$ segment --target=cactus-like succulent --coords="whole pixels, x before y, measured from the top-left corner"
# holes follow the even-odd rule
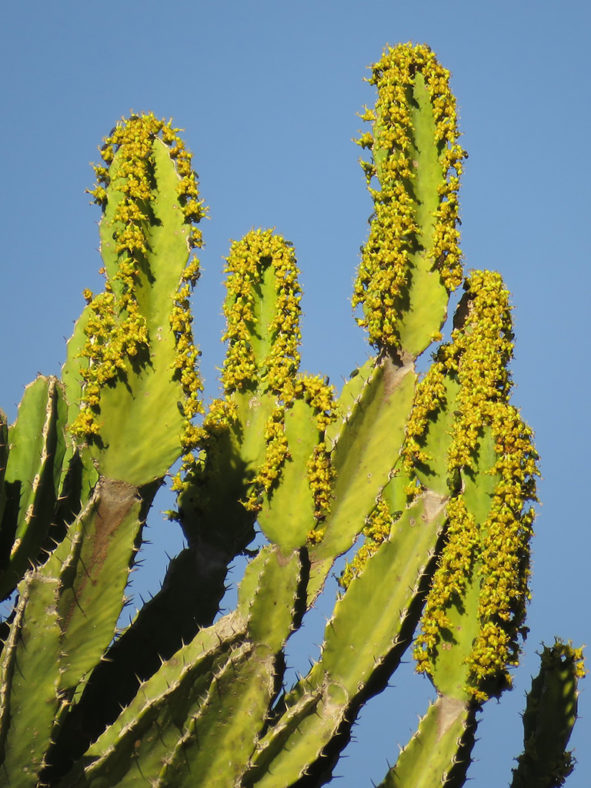
[[[372,126],[358,141],[370,156],[362,165],[375,206],[352,297],[375,354],[350,376],[339,395],[325,380],[300,372],[300,288],[294,248],[272,230],[254,230],[232,245],[227,259],[226,358],[221,373],[222,397],[204,405],[189,300],[199,272],[200,222],[205,210],[189,155],[176,129],[150,114],[125,118],[104,141],[92,196],[103,212],[100,229],[105,287],[102,293],[83,292],[87,304],[70,340],[61,379],[39,377],[26,391],[13,426],[0,413],[0,593],[15,604],[3,627],[0,657],[0,767],[3,781],[10,786],[316,786],[328,782],[362,704],[383,688],[409,649],[438,692],[382,786],[462,785],[470,763],[478,710],[510,685],[510,669],[518,660],[526,609],[537,461],[531,430],[510,403],[512,338],[510,298],[498,273],[461,270],[458,196],[463,159],[449,75],[428,47],[408,44],[385,50],[369,81],[377,88],[377,104],[362,115]],[[524,714],[525,748],[514,774],[514,785],[560,786],[572,763],[565,749],[576,715],[577,681],[584,673],[580,651],[558,642],[544,653]],[[146,517],[158,488],[177,461],[175,517],[183,529],[188,546],[171,561],[162,587],[121,633],[116,628]],[[287,687],[284,648],[314,604],[338,558],[350,552],[319,657],[306,674]],[[234,611],[218,617],[230,563],[241,554],[249,557]],[[442,342],[450,294],[464,282],[449,342]],[[433,346],[433,366],[420,377],[414,362]],[[258,528],[262,535],[257,551],[247,550]]]

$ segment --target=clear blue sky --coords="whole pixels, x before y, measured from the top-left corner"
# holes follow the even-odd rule
[[[0,323],[2,368],[0,403],[13,420],[24,387],[38,372],[57,373],[64,358],[64,344],[83,305],[82,288],[99,289],[98,212],[83,191],[94,183],[89,163],[97,159],[96,147],[118,119],[132,109],[174,118],[192,151],[211,219],[205,223],[204,273],[195,300],[196,328],[209,395],[216,393],[216,368],[222,361],[221,272],[230,241],[253,227],[274,226],[294,243],[302,271],[305,310],[303,362],[308,371],[329,374],[335,385],[369,354],[362,334],[352,320],[349,299],[359,248],[365,238],[370,205],[353,140],[362,124],[355,114],[372,101],[371,89],[363,80],[368,65],[379,58],[385,43],[427,42],[452,72],[468,160],[461,195],[465,266],[500,270],[513,295],[516,332],[515,401],[535,429],[543,470],[534,552],[530,633],[512,693],[486,707],[470,775],[478,788],[504,786],[521,745],[520,711],[541,640],[551,643],[555,634],[579,644],[591,641],[589,566],[591,543],[586,495],[589,460],[589,258],[591,90],[589,59],[591,12],[583,0],[552,1],[396,0],[176,0],[108,0],[102,3],[79,0],[22,0],[3,6],[0,50],[2,90]],[[426,679],[411,680],[410,665],[403,676],[395,674],[393,690],[373,702],[356,731],[358,739],[337,771],[345,788],[377,782],[413,730],[431,691]],[[572,741],[579,763],[568,788],[591,785],[591,708],[588,688],[583,687],[579,724]],[[157,551],[175,549],[175,535],[155,510],[149,523],[153,547],[143,588],[159,585]],[[292,661],[302,661],[299,640]]]

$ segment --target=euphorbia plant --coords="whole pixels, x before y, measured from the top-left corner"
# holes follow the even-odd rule
[[[151,115],[135,115],[119,123],[103,144],[93,196],[103,211],[100,229],[106,288],[99,295],[85,290],[87,304],[71,338],[61,380],[41,376],[26,389],[14,426],[2,419],[0,450],[0,586],[4,599],[15,593],[15,608],[5,623],[0,666],[0,753],[4,778],[12,786],[208,785],[311,786],[328,782],[361,706],[384,687],[409,647],[438,692],[411,740],[384,778],[382,786],[463,785],[469,765],[478,709],[509,686],[524,630],[537,458],[531,431],[510,401],[512,336],[510,298],[499,275],[486,270],[463,274],[459,244],[459,189],[463,160],[448,73],[427,47],[406,45],[386,50],[371,72],[378,102],[362,116],[371,126],[358,142],[370,155],[362,164],[375,206],[352,297],[374,352],[337,393],[324,379],[300,373],[300,291],[295,253],[288,241],[270,230],[254,230],[232,245],[227,261],[226,333],[221,398],[204,404],[189,299],[199,274],[200,220],[205,212],[192,162],[175,128]],[[576,714],[577,680],[583,673],[581,652],[559,641],[545,649],[524,716],[525,748],[514,774],[514,786],[559,785],[572,766],[564,751]],[[171,562],[162,587],[121,634],[116,628],[148,509],[165,477],[178,460],[176,517],[188,544]],[[290,635],[304,623],[336,561],[352,547],[318,661],[291,686],[286,686],[284,650]],[[236,610],[218,617],[229,565],[240,554],[250,558],[239,587]],[[449,341],[442,341],[450,295],[463,286]],[[415,361],[433,346],[433,364],[423,376],[416,374]],[[258,529],[261,546],[248,550]]]

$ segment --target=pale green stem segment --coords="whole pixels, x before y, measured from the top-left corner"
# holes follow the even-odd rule
[[[70,527],[67,535],[40,571],[41,576],[49,578],[58,575],[61,581],[58,609],[62,628],[62,654],[59,686],[62,691],[71,693],[74,688],[80,693],[92,669],[96,665],[114,637],[117,622],[125,600],[124,596],[140,527],[140,514],[141,502],[135,488],[125,483],[101,479],[91,500],[81,514]]]
[[[35,571],[27,574],[19,586],[19,598],[10,634],[4,645],[0,659],[0,753],[4,784],[25,788],[38,786],[38,776],[51,741],[51,732],[61,705],[58,689],[62,630],[58,609],[60,583],[58,579],[42,577]]]
[[[0,668],[6,689],[2,699],[0,741],[5,743],[4,769],[11,775],[10,785],[36,785],[55,731],[81,692],[90,672],[98,662],[114,636],[116,624],[122,608],[131,559],[135,550],[140,504],[135,488],[119,483],[102,480],[89,503],[44,566],[27,574],[18,588],[19,598],[11,633],[2,653]],[[17,763],[27,764],[25,773],[31,777],[15,776]]]
[[[387,483],[398,459],[404,439],[405,426],[412,404],[416,382],[416,375],[412,367],[397,367],[387,358],[376,364],[366,364],[343,392],[344,413],[342,423],[329,432],[334,444],[332,459],[336,477],[330,511],[320,529],[321,540],[309,549],[312,566],[308,593],[309,605],[316,598],[336,557],[348,550],[363,527],[366,518],[374,507],[378,496]]]
[[[213,675],[221,670],[243,639],[246,629],[246,622],[234,613],[217,622],[215,626],[201,631],[191,643],[181,648],[171,659],[164,662],[158,672],[141,686],[133,701],[87,751],[90,761],[84,770],[80,770],[78,778],[81,784],[92,786],[125,784],[124,780],[132,781],[139,779],[140,770],[154,780],[175,747],[187,720],[200,709],[208,692]]]
[[[234,784],[244,770],[264,723],[275,688],[276,654],[283,646],[292,629],[301,571],[299,552],[284,556],[278,548],[269,546],[261,551],[248,567],[240,588],[238,610],[208,629],[203,630],[143,685],[132,703],[87,752],[95,758],[80,777],[86,785],[97,786],[107,784],[132,785],[141,773],[161,786],[207,784],[223,786]],[[214,738],[218,755],[211,757]]]
[[[66,411],[62,388],[56,378],[40,376],[26,388],[18,412],[17,419],[8,432],[8,446],[4,443],[4,452],[8,454],[5,468],[3,490],[0,500],[4,499],[4,515],[1,520],[0,542],[2,551],[0,568],[0,599],[5,598],[14,588],[28,567],[40,559],[40,552],[50,534],[59,492],[60,479],[65,450],[64,434]]]
[[[258,744],[249,779],[261,786],[289,785],[296,781],[322,753],[346,718],[347,712],[379,666],[399,643],[399,636],[431,557],[445,517],[445,499],[427,492],[403,514],[392,535],[369,559],[363,572],[352,580],[346,592],[336,605],[334,616],[327,624],[321,658],[285,698],[285,711]]]
[[[458,755],[465,738],[470,735],[470,724],[473,720],[474,712],[469,706],[454,698],[443,695],[430,705],[425,716],[421,719],[416,733],[400,753],[397,761],[380,784],[378,788],[434,788],[439,785],[448,788],[463,785],[467,763],[462,764]],[[457,772],[461,772],[461,776],[456,780],[453,775]]]
[[[198,713],[190,718],[181,737],[158,775],[155,785],[170,788],[191,788],[196,785],[210,785],[219,788],[235,784],[253,747],[256,736],[265,716],[268,703],[273,691],[273,679],[274,657],[266,648],[245,643],[230,655],[228,662],[212,679],[205,700]]]

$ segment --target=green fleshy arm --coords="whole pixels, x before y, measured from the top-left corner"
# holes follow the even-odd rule
[[[378,96],[375,109],[366,111],[362,119],[372,122],[372,131],[362,135],[358,142],[371,153],[370,161],[362,163],[374,203],[369,238],[362,252],[362,259],[355,284],[353,305],[363,305],[363,317],[357,321],[368,330],[370,343],[404,360],[418,356],[439,334],[446,316],[448,296],[461,282],[462,276],[458,224],[458,191],[464,153],[458,142],[455,101],[449,87],[449,72],[442,68],[429,48],[423,45],[400,45],[385,51],[381,60],[374,64],[369,83],[376,85]]]
[[[17,419],[8,432],[9,451],[6,462],[3,487],[4,513],[1,521],[0,544],[2,551],[0,558],[0,599],[8,596],[23,576],[30,564],[37,562],[43,557],[41,551],[50,536],[56,512],[65,446],[65,406],[62,388],[56,378],[40,376],[27,387],[19,407]]]
[[[469,760],[467,756],[473,744],[475,724],[475,707],[448,696],[443,695],[430,705],[425,716],[421,719],[416,733],[401,752],[395,766],[390,769],[378,788],[432,788],[432,786],[446,786],[446,788],[458,788],[463,785]]]
[[[582,651],[557,639],[553,646],[545,646],[541,655],[540,672],[533,678],[531,689],[527,696],[526,710],[523,715],[524,737],[524,750],[517,760],[518,766],[513,772],[512,788],[556,788],[562,785],[574,767],[574,757],[566,749],[577,716],[578,696],[578,682],[585,674]]]
[[[201,410],[200,397],[201,383],[196,370],[197,351],[193,343],[189,305],[190,292],[199,274],[199,265],[191,250],[201,245],[201,236],[195,225],[205,215],[190,157],[175,129],[151,115],[133,116],[117,125],[102,147],[103,165],[95,167],[98,182],[92,194],[103,209],[100,231],[106,281],[104,292],[96,295],[89,291],[84,292],[88,305],[77,327],[63,374],[73,415],[69,429],[81,446],[87,445],[101,475],[140,486],[161,477],[180,456],[196,444],[192,420]]]

